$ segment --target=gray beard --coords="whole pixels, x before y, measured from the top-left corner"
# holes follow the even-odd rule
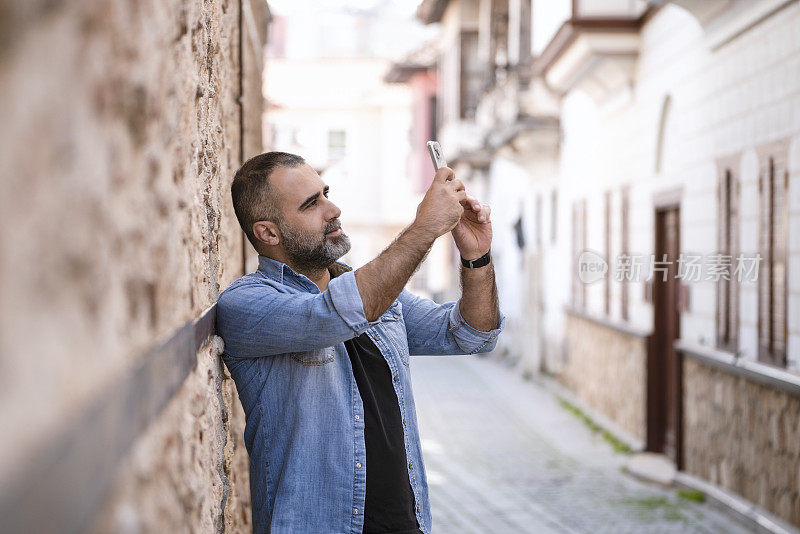
[[[327,268],[351,249],[351,243],[349,237],[345,234],[333,237],[326,237],[324,233],[338,227],[338,224],[326,226],[321,239],[313,234],[306,234],[301,231],[296,231],[290,227],[279,227],[283,240],[284,250],[294,270],[299,271],[319,271]]]

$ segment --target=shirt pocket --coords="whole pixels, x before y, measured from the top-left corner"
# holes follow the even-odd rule
[[[294,352],[289,353],[292,359],[303,365],[324,365],[334,361],[335,357],[335,351],[334,347],[324,347],[326,348],[316,349],[310,351]]]

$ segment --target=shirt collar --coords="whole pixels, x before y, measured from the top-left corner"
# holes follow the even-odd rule
[[[286,264],[259,254],[258,256],[259,262],[258,270],[264,274],[269,278],[283,284],[285,277],[293,277],[295,280],[308,278],[295,272]],[[331,273],[331,277],[334,278],[353,269],[343,262],[337,261],[328,268]]]

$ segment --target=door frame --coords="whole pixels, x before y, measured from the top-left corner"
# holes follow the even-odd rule
[[[653,328],[648,344],[646,379],[646,450],[667,454],[667,436],[668,414],[671,411],[675,424],[675,440],[674,461],[677,469],[683,469],[683,396],[682,355],[674,349],[674,341],[680,338],[680,309],[678,299],[680,291],[679,280],[674,280],[672,294],[657,298],[656,279],[662,276],[654,274],[651,288],[653,317]],[[657,192],[653,196],[653,251],[658,261],[664,246],[659,235],[663,229],[659,218],[663,212],[675,210],[677,215],[676,242],[676,252],[679,256],[681,250],[680,229],[681,201],[683,190],[682,186]],[[670,310],[658,311],[657,306],[662,306],[672,298],[672,306],[675,314],[674,329],[673,333],[662,331],[668,327],[658,320]],[[671,400],[667,390],[670,385],[665,377],[671,364],[675,379]],[[658,346],[658,340],[666,337],[672,340],[670,346]],[[670,268],[670,277],[677,273],[677,264]]]

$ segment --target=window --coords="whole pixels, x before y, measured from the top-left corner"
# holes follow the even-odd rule
[[[542,238],[543,232],[542,227],[543,223],[542,210],[542,198],[541,194],[537,194],[536,201],[536,242],[537,248],[540,248],[542,244]]]
[[[605,195],[605,248],[605,258],[609,265],[611,265],[611,192],[606,190]],[[611,276],[608,272],[604,280],[604,307],[605,313],[608,317],[610,315],[611,301]]]
[[[505,70],[508,65],[509,19],[509,7],[508,0],[491,0],[490,54],[489,71],[489,82],[494,83],[496,79],[496,74],[499,69]]]
[[[719,177],[718,196],[718,253],[723,256],[731,258],[731,263],[726,270],[726,276],[721,277],[717,283],[717,310],[716,314],[717,348],[736,353],[738,346],[738,284],[733,270],[738,252],[739,226],[738,212],[739,208],[739,188],[738,184],[729,168],[723,168]]]
[[[429,134],[428,139],[434,140],[438,138],[438,113],[437,96],[434,94],[428,98]]]
[[[465,30],[461,32],[460,49],[460,117],[466,119],[474,119],[476,110],[481,94],[482,73],[478,57],[478,30]]]
[[[624,186],[621,191],[621,255],[630,256],[630,229],[629,206],[629,186]],[[629,320],[629,288],[628,281],[624,276],[621,285],[621,318],[625,321]]]
[[[582,283],[578,275],[579,271],[578,259],[581,253],[585,250],[586,230],[586,200],[582,200],[574,201],[572,211],[572,242],[573,246],[572,293],[572,304],[577,309],[585,310],[586,300],[586,285]]]
[[[525,65],[530,61],[531,55],[532,38],[531,33],[531,0],[520,0],[519,7],[519,63]]]
[[[346,153],[346,132],[343,130],[330,130],[328,133],[328,156],[329,160],[337,160],[343,158]]]
[[[551,196],[551,243],[555,244],[557,237],[557,231],[556,233],[557,225],[558,206],[557,197],[557,190],[553,189]]]
[[[787,354],[787,272],[788,218],[788,173],[784,158],[778,159],[772,155],[763,159],[759,180],[759,251],[761,255],[758,278],[758,320],[759,360],[776,365],[785,366]]]

